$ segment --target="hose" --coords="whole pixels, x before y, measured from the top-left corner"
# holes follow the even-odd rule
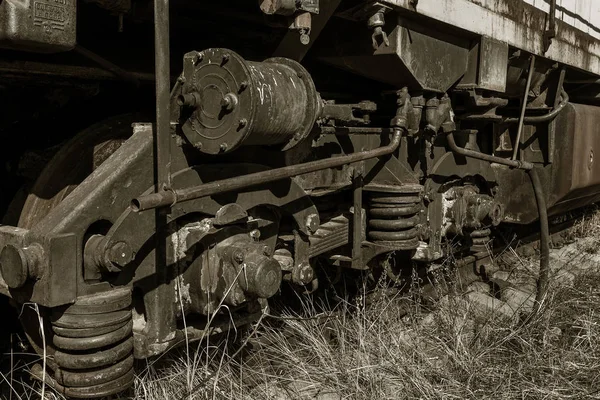
[[[537,170],[533,169],[527,171],[531,180],[538,209],[540,224],[540,266],[537,284],[537,289],[533,315],[539,312],[542,302],[546,296],[548,290],[549,272],[549,249],[550,239],[548,217],[546,203],[542,186]]]

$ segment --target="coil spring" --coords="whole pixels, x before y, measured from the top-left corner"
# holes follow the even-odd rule
[[[470,248],[471,252],[476,253],[483,252],[488,250],[488,244],[492,238],[490,236],[492,231],[488,228],[484,228],[482,229],[472,231],[469,235],[471,239],[472,243]]]
[[[419,232],[417,227],[419,215],[421,208],[421,198],[422,186],[418,185],[407,187],[399,187],[397,192],[371,192],[369,202],[369,211],[368,230],[367,235],[370,240],[384,246],[399,250],[412,250],[417,248],[419,243],[418,236]]]
[[[134,378],[133,363],[133,347],[131,303],[131,289],[126,288],[80,298],[59,315],[53,315],[52,328],[54,333],[53,342],[56,349],[54,359],[58,367],[54,377],[56,389],[69,397],[78,398],[94,398],[107,396],[121,392],[131,386]]]

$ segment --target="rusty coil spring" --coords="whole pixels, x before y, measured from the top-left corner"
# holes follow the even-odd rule
[[[492,231],[488,228],[483,228],[481,229],[472,231],[468,234],[471,239],[472,243],[470,248],[471,252],[476,253],[483,252],[488,249],[488,244],[492,238],[490,236]]]
[[[417,185],[407,188],[399,188],[403,190],[397,193],[383,192],[370,192],[368,214],[369,215],[367,236],[371,241],[384,246],[399,250],[412,250],[417,248],[419,243],[418,238],[419,234],[417,226],[421,209],[421,196],[422,186]]]
[[[54,378],[56,389],[68,397],[79,398],[94,398],[108,396],[126,390],[133,382],[134,377],[133,364],[133,347],[131,303],[131,291],[129,287],[99,294],[79,298],[75,303],[60,313],[53,313],[52,328],[54,333],[53,344],[56,349],[54,359],[57,365]]]

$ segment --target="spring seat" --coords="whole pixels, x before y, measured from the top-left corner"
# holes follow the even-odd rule
[[[474,253],[484,252],[488,250],[488,244],[491,240],[491,230],[488,228],[481,228],[483,229],[474,230],[469,233],[469,236],[471,240],[471,244],[470,251]]]
[[[133,361],[133,324],[131,310],[131,288],[123,288],[103,293],[78,298],[76,302],[60,313],[55,312],[52,319],[53,341],[55,349],[54,360],[57,366],[54,378],[56,389],[68,397],[77,398],[95,398],[107,396],[121,392],[131,386],[134,380]]]
[[[417,248],[419,243],[419,234],[418,225],[421,208],[421,194],[424,188],[420,185],[407,185],[390,188],[385,191],[373,191],[369,192],[367,235],[368,239],[380,245],[396,250],[413,250]]]

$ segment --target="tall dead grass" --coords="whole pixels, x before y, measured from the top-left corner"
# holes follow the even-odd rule
[[[555,285],[535,319],[510,321],[495,314],[474,313],[460,292],[453,291],[441,301],[427,308],[414,300],[414,296],[393,295],[382,287],[375,296],[361,296],[329,305],[318,303],[309,297],[303,299],[301,308],[280,310],[274,318],[267,309],[259,322],[250,327],[199,343],[191,343],[160,358],[138,363],[135,389],[125,397],[153,400],[164,399],[249,399],[281,400],[292,399],[472,399],[600,399],[600,273],[595,268],[577,276],[572,286]],[[572,231],[573,238],[600,237],[600,219],[597,215],[585,220]],[[33,386],[28,393],[9,391],[14,399],[39,398],[39,387]],[[7,375],[1,375],[0,381],[21,388],[28,382],[15,382]],[[535,260],[520,259],[518,267],[536,264]]]
[[[232,341],[196,347],[206,362],[193,379],[200,387],[193,393],[186,392],[186,356],[182,352],[172,363],[156,364],[145,369],[136,386],[136,397],[147,399],[342,399],[453,399],[475,398],[528,399],[600,399],[600,274],[579,275],[573,287],[558,287],[548,298],[542,311],[534,320],[512,324],[494,315],[474,315],[458,296],[448,296],[431,310],[425,311],[417,303],[405,314],[407,298],[379,296],[376,302],[367,306],[364,298],[341,303],[325,314],[306,301],[301,313],[285,312],[280,319],[263,321],[252,338],[244,342],[248,348],[241,351],[235,348],[236,358],[230,357]]]

